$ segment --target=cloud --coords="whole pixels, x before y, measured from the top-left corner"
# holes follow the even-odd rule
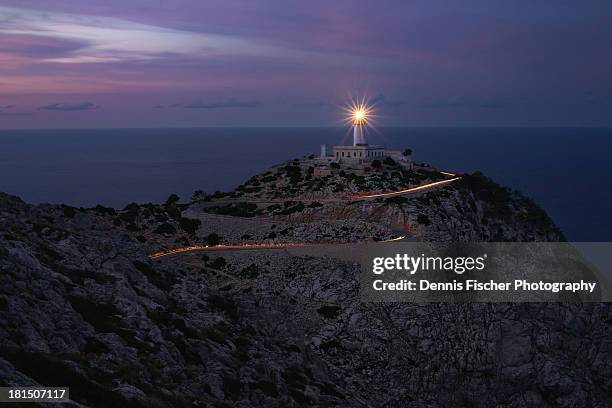
[[[33,112],[15,112],[11,110],[17,106],[15,105],[10,104],[12,105],[0,105],[0,116],[29,116],[33,115]]]
[[[0,34],[7,38],[13,38],[7,46],[12,53],[19,54],[27,53],[43,59],[48,62],[63,63],[98,63],[128,61],[143,61],[163,58],[169,54],[188,55],[206,59],[212,55],[245,55],[253,57],[285,57],[302,55],[298,51],[250,37],[212,33],[206,33],[165,27],[137,22],[117,17],[67,13],[0,6]],[[27,47],[19,47],[19,43],[25,43]]]
[[[500,108],[505,106],[505,104],[502,100],[472,95],[463,94],[461,95],[453,96],[448,98],[434,99],[424,99],[416,104],[420,107],[427,108]]]
[[[500,108],[506,105],[507,100],[503,100],[499,98],[492,98],[473,95],[463,94],[448,97],[413,99],[389,99],[382,93],[366,101],[370,104],[379,108],[397,108],[407,106],[422,108],[433,108],[437,109],[442,108]]]
[[[322,101],[315,101],[317,102],[312,102],[294,103],[293,106],[298,108],[315,109],[327,108],[334,107],[335,105],[331,103]]]
[[[235,98],[231,98],[225,101],[213,102],[195,102],[184,104],[176,104],[171,106],[175,107],[179,107],[189,109],[209,109],[232,108],[252,108],[260,106],[261,102],[257,101],[253,101],[241,100]]]
[[[5,34],[0,31],[0,52],[13,54],[19,56],[33,58],[41,58],[45,59],[50,58],[67,57],[88,45],[87,42],[70,39],[55,38],[38,35]]]
[[[32,112],[8,112],[0,111],[0,116],[31,116],[35,114]]]
[[[82,102],[78,103],[59,103],[51,104],[39,107],[38,110],[64,111],[82,111],[98,109],[100,106],[90,102]]]
[[[410,102],[405,100],[395,100],[389,99],[383,94],[381,93],[369,101],[370,104],[380,107],[399,107],[410,104]]]

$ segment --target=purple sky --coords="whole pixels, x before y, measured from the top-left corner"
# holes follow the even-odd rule
[[[235,126],[324,126],[342,123],[342,106],[350,97],[367,96],[376,104],[378,125],[437,126],[612,126],[612,0],[464,0],[333,1],[247,0],[2,0],[0,7],[0,128]]]

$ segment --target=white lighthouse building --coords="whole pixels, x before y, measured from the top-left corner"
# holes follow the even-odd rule
[[[365,121],[365,111],[360,110],[355,113],[354,117],[353,126],[353,146],[361,146],[366,145],[365,140],[365,130],[364,128],[366,124]]]
[[[334,146],[332,156],[337,160],[341,160],[360,161],[372,159],[385,156],[385,149],[383,146],[369,145],[366,141],[367,110],[363,107],[358,107],[353,113],[353,142],[352,146]]]
[[[366,131],[368,123],[368,115],[370,110],[367,106],[362,104],[353,107],[351,113],[352,128],[353,138],[352,145],[334,146],[332,151],[328,150],[327,145],[322,145],[320,157],[325,163],[334,162],[340,163],[344,162],[352,168],[367,168],[373,160],[389,157],[393,158],[398,163],[412,167],[411,158],[398,151],[385,149],[384,146],[368,144],[366,140]],[[324,176],[329,173],[330,169],[324,166],[315,170],[316,175]]]

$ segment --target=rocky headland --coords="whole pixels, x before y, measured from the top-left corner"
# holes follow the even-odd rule
[[[359,302],[358,264],[340,259],[293,254],[280,249],[218,252],[196,252],[150,260],[151,253],[183,246],[250,243],[317,242],[344,243],[387,240],[401,235],[413,240],[446,241],[559,241],[565,239],[543,210],[531,200],[479,174],[462,175],[460,180],[420,192],[361,200],[357,195],[375,191],[392,191],[446,178],[444,174],[426,167],[408,170],[390,160],[360,173],[341,166],[320,172],[311,156],[287,162],[255,176],[231,192],[210,194],[196,192],[188,203],[173,195],[163,204],[130,204],[120,210],[99,206],[87,209],[58,205],[31,205],[14,196],[0,193],[0,386],[68,386],[75,406],[194,407],[458,407],[609,407],[612,396],[612,314],[608,304],[371,304]]]

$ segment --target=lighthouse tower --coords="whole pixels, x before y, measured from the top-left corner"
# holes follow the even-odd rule
[[[354,119],[353,126],[354,130],[353,135],[353,146],[367,146],[365,139],[364,129],[366,124],[365,120],[365,116],[366,116],[364,111],[360,109],[354,113]]]
[[[349,162],[358,165],[371,162],[377,158],[383,158],[387,152],[383,146],[373,145],[366,144],[365,136],[366,126],[370,123],[369,120],[371,109],[364,104],[350,106],[350,117],[353,127],[353,142],[352,146],[333,146],[332,160],[334,159],[339,162]]]

